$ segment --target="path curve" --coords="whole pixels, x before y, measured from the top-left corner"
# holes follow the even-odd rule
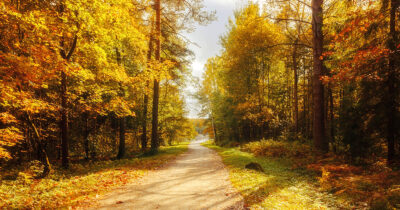
[[[214,151],[200,145],[203,140],[198,140],[191,143],[189,146],[188,152],[181,156],[170,165],[162,169],[150,173],[144,178],[137,183],[130,184],[115,191],[98,201],[98,205],[96,209],[194,209],[243,209],[243,204],[242,197],[234,189],[231,185],[228,172],[225,168],[219,155]]]

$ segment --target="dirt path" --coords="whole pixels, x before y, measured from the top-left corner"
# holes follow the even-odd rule
[[[95,209],[195,209],[242,209],[243,204],[241,196],[234,190],[230,183],[227,170],[225,169],[220,157],[213,151],[200,145],[201,140],[190,143],[188,152],[180,157],[173,163],[167,167],[158,171],[152,172],[137,183],[123,187],[99,200],[99,206]]]

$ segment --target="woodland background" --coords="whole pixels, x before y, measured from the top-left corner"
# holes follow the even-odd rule
[[[160,146],[169,145],[191,139],[199,133],[208,134],[219,145],[235,147],[259,157],[285,158],[290,160],[294,169],[300,168],[317,172],[319,183],[322,189],[338,195],[360,195],[355,200],[369,203],[378,208],[399,208],[400,200],[399,158],[400,148],[400,73],[399,0],[311,0],[267,0],[261,5],[250,2],[236,11],[221,39],[222,52],[217,56],[210,58],[206,65],[203,80],[197,83],[198,91],[196,95],[203,109],[203,119],[187,119],[184,89],[189,82],[196,83],[191,76],[189,66],[193,54],[188,48],[189,41],[180,33],[193,31],[194,24],[206,24],[216,19],[214,12],[205,12],[202,0],[112,0],[108,1],[88,0],[1,0],[0,6],[0,168],[3,180],[12,180],[1,185],[0,193],[6,196],[16,180],[26,191],[20,191],[21,196],[38,186],[32,179],[39,180],[49,176],[46,186],[52,186],[71,169],[71,177],[84,170],[85,164],[100,163],[93,167],[102,167],[108,164],[117,167],[125,160],[132,166],[144,157],[168,150]],[[15,208],[33,205],[39,201],[9,201],[8,205],[19,203]],[[39,170],[25,172],[33,167]],[[151,158],[153,165],[159,163]]]

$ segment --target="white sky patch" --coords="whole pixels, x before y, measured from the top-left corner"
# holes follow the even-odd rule
[[[234,6],[236,1],[234,0],[213,0],[213,2],[222,6]]]
[[[204,64],[206,64],[198,60],[195,60],[192,64],[192,69],[193,73],[192,71],[193,76],[201,78],[204,70]]]

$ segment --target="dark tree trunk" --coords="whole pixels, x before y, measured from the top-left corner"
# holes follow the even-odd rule
[[[329,119],[330,137],[330,141],[332,144],[334,152],[336,152],[336,147],[334,143],[335,139],[335,127],[334,110],[334,103],[332,87],[329,87],[328,91],[329,99]]]
[[[152,121],[152,132],[151,145],[151,149],[153,152],[157,152],[159,147],[158,126],[158,120],[159,98],[159,83],[158,79],[154,79],[153,94],[153,100]],[[161,42],[161,0],[155,0],[156,20],[156,50],[155,57],[156,61],[160,62]]]
[[[297,52],[297,46],[298,40],[296,40],[293,47],[293,63],[294,81],[294,114],[295,132],[297,135],[298,131],[298,71]]]
[[[61,88],[60,92],[61,104],[61,120],[60,124],[61,134],[61,143],[62,163],[62,167],[64,168],[68,168],[69,166],[69,151],[68,147],[69,142],[68,137],[68,126],[67,93],[67,76],[64,70],[62,70],[61,73]],[[67,54],[64,48],[64,40],[61,41],[61,49],[60,53],[62,58],[64,58],[68,63],[76,47],[78,37],[76,35]]]
[[[306,112],[307,114],[307,106],[306,106],[308,102],[308,92],[306,87],[308,87],[308,84],[306,84],[307,77],[306,72],[306,66],[304,57],[302,58],[303,78],[303,117],[302,122],[303,120],[302,127],[302,131],[305,136],[307,136],[307,131],[308,133],[307,126],[307,121],[308,121],[306,117],[307,117]]]
[[[120,118],[119,135],[119,148],[118,152],[117,159],[122,159],[125,155],[125,117],[121,117],[123,118]]]
[[[214,141],[217,142],[218,142],[217,130],[214,119],[212,110],[211,113],[211,120],[212,126],[214,137]]]
[[[310,72],[308,76],[307,95],[307,102],[308,100],[307,107],[307,138],[313,137],[312,136],[312,124],[313,120],[312,103],[312,93],[313,81],[313,77],[311,73]]]
[[[322,10],[323,0],[312,0],[312,19],[313,41],[313,100],[314,104],[313,131],[313,138],[315,147],[325,152],[329,150],[325,137],[325,131],[324,108],[324,88],[323,84],[321,80],[321,76],[323,76],[323,68],[324,70],[323,61],[323,34],[322,30],[323,22],[323,12]]]
[[[37,128],[31,118],[29,114],[27,112],[27,119],[29,124],[32,128],[34,132],[35,137],[38,150],[38,160],[42,162],[44,166],[43,172],[35,177],[33,178],[37,179],[41,179],[47,176],[51,171],[51,166],[47,153],[45,149],[45,146],[42,145],[42,139]]]
[[[62,165],[65,169],[69,167],[69,152],[68,148],[69,144],[68,139],[68,121],[67,100],[67,93],[66,75],[64,71],[62,71],[61,74],[61,120],[60,124],[61,130],[61,140],[62,160]]]
[[[119,145],[118,150],[117,159],[121,159],[124,157],[125,153],[125,117],[121,117],[120,119],[119,117]],[[116,56],[117,64],[120,66],[122,62],[121,55],[118,48],[116,48]],[[124,95],[123,92],[122,84],[120,84],[121,94],[122,95]]]
[[[141,146],[142,151],[146,151],[147,147],[147,120],[148,106],[148,102],[149,98],[147,93],[145,93],[144,98],[143,116],[142,128],[143,132],[141,138]],[[145,86],[148,86],[148,82],[147,85]]]
[[[143,132],[141,137],[141,141],[142,151],[146,151],[147,147],[147,121],[148,105],[149,97],[147,93],[147,91],[145,91],[144,99],[143,112],[143,117],[142,128]],[[147,57],[147,61],[150,61],[152,57],[153,51],[153,25],[152,28],[149,41],[149,47]],[[150,87],[149,86],[149,82],[147,80],[146,84],[146,88]]]
[[[84,132],[83,136],[84,140],[85,159],[89,159],[90,152],[89,147],[89,139],[88,139],[90,131],[89,129],[89,125],[88,114],[85,114],[84,117],[85,118],[84,121],[85,121]]]
[[[397,0],[391,0],[390,17],[390,36],[388,44],[390,49],[389,62],[388,76],[387,81],[388,89],[386,104],[387,102],[387,116],[388,120],[387,131],[388,155],[388,164],[392,164],[395,159],[395,147],[396,125],[396,97],[398,97],[397,93],[396,84],[396,69],[397,67],[396,62],[398,53],[396,47],[398,43],[397,39],[396,24],[396,11],[399,5]]]

